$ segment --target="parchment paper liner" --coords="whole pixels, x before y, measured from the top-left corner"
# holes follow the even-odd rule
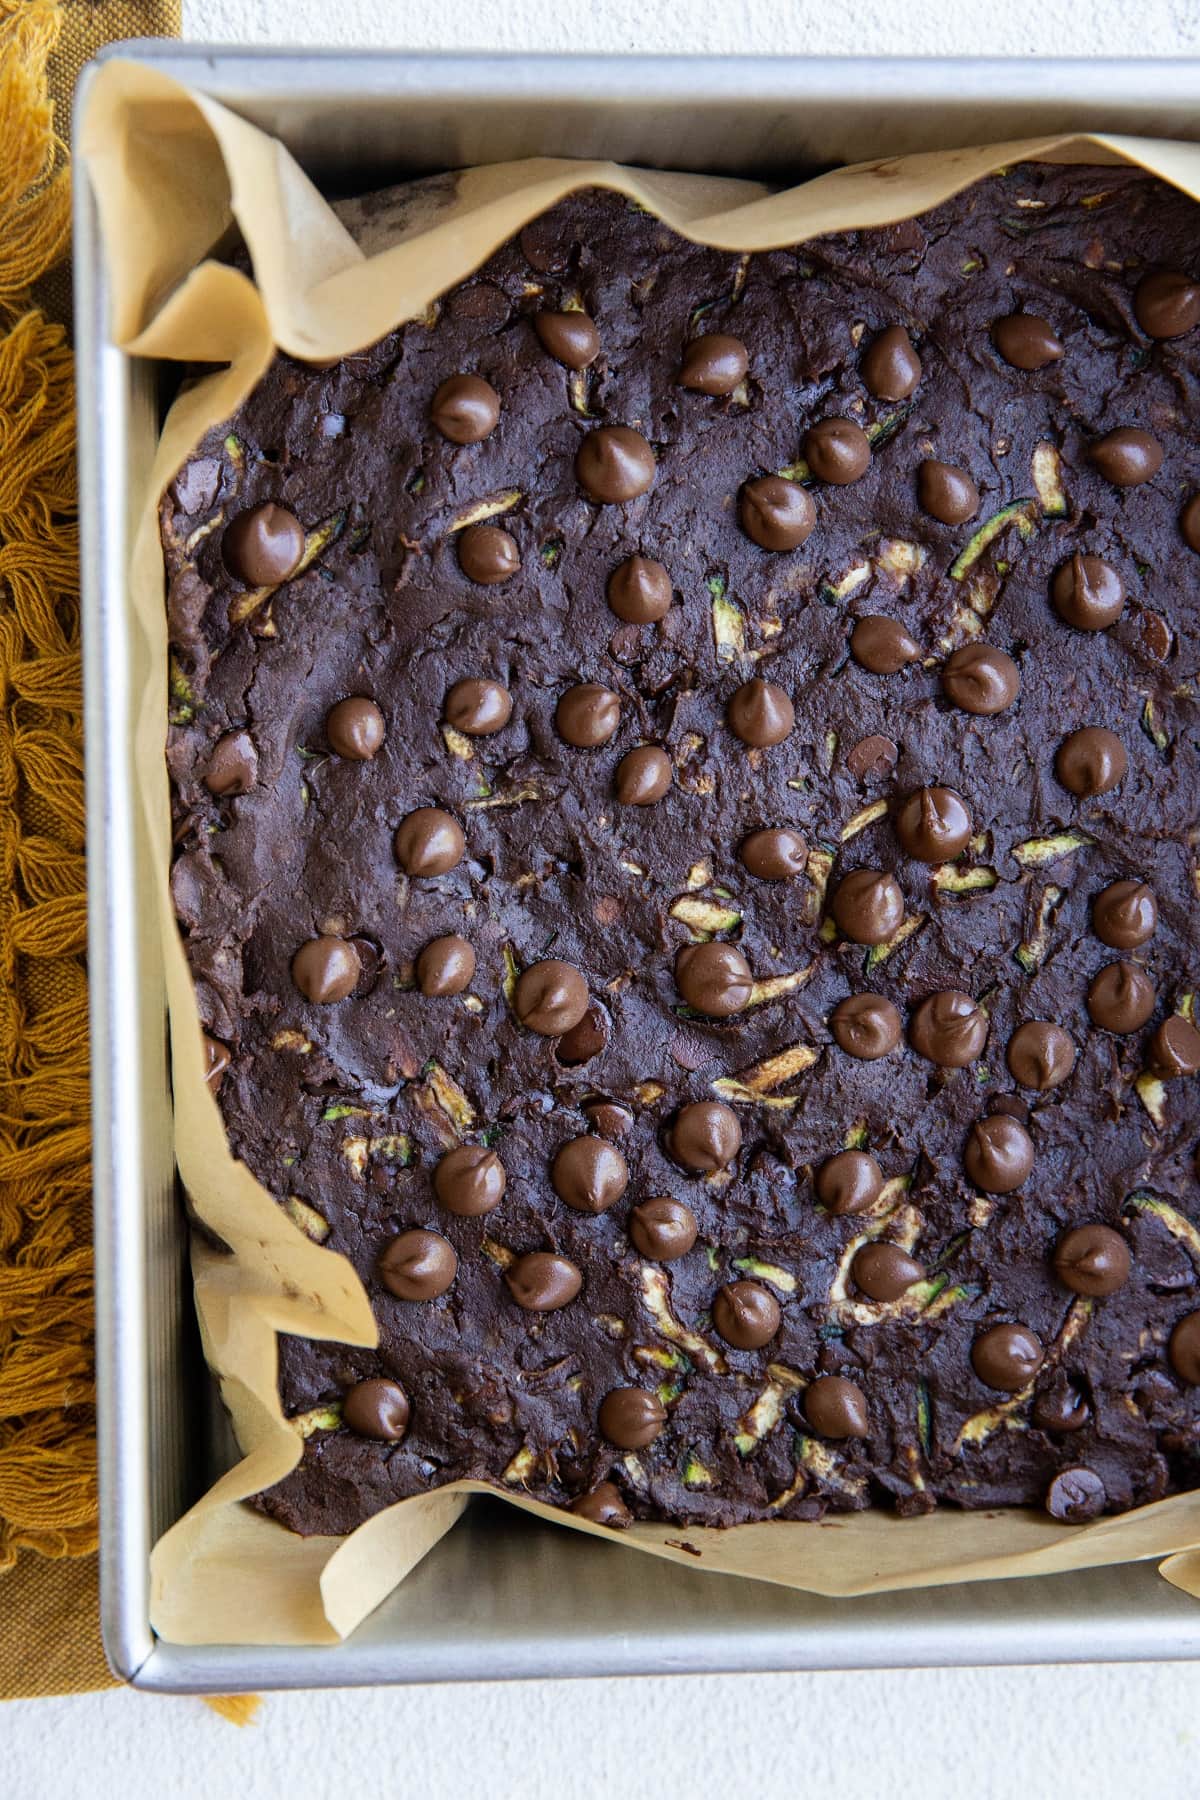
[[[688,238],[728,250],[760,250],[836,230],[887,223],[924,211],[985,174],[1023,160],[1133,162],[1200,198],[1200,147],[1116,137],[1034,139],[839,169],[790,192],[773,194],[757,184],[549,159],[479,168],[421,187],[365,231],[362,249],[280,144],[201,95],[133,62],[110,62],[96,76],[77,150],[97,190],[111,281],[115,339],[132,355],[230,364],[179,398],[167,419],[149,487],[140,497],[128,596],[149,671],[142,690],[133,761],[151,839],[170,1012],[177,1162],[197,1212],[235,1252],[225,1257],[199,1243],[193,1261],[202,1337],[245,1457],[157,1543],[152,1557],[154,1629],[172,1642],[330,1643],[351,1632],[456,1521],[469,1493],[498,1490],[467,1482],[392,1506],[347,1538],[301,1538],[239,1503],[294,1467],[302,1442],[281,1415],[276,1388],[276,1332],[373,1345],[376,1333],[368,1300],[349,1262],[309,1241],[229,1152],[217,1107],[204,1082],[196,1003],[169,896],[170,812],[163,751],[167,700],[167,637],[155,507],[162,488],[210,424],[228,418],[265,370],[277,345],[299,357],[331,358],[368,345],[464,277],[526,222],[575,189],[602,185],[635,199]],[[617,1536],[507,1490],[503,1497],[537,1516],[696,1568],[843,1596],[969,1580],[1042,1574],[1158,1556],[1167,1579],[1200,1597],[1200,1493],[1182,1495],[1082,1528],[1061,1527],[1039,1512],[939,1513],[905,1521],[875,1510],[823,1523],[765,1523],[715,1531],[640,1524]],[[202,259],[235,218],[251,250],[255,279]]]

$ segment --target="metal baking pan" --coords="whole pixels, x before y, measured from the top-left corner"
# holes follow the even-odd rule
[[[142,654],[124,590],[131,499],[150,460],[158,422],[156,370],[123,357],[107,343],[105,271],[92,193],[81,180],[75,194],[75,268],[79,390],[88,810],[103,1635],[114,1670],[137,1686],[167,1692],[604,1674],[1200,1658],[1200,1607],[1141,1565],[841,1602],[702,1574],[547,1528],[496,1503],[480,1503],[346,1644],[333,1648],[180,1647],[155,1640],[148,1623],[149,1545],[237,1454],[199,1353],[186,1268],[186,1227],[174,1186],[163,983],[142,830],[131,785],[132,718]],[[783,183],[834,162],[1078,128],[1200,140],[1200,60],[1156,61],[629,58],[232,51],[151,41],[111,47],[204,90],[281,138],[328,191],[359,192],[421,172],[536,154],[607,157],[654,167],[747,173]]]

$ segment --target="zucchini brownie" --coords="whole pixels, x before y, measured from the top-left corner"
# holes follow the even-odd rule
[[[341,1533],[398,1499],[471,1476],[617,1526],[633,1517],[715,1525],[855,1509],[1032,1504],[1077,1521],[1200,1485],[1200,1032],[1196,1031],[1200,618],[1200,235],[1194,202],[1131,168],[1016,166],[912,221],[749,256],[698,248],[612,193],[581,193],[533,222],[424,316],[330,367],[279,358],[236,417],[207,436],[163,499],[172,663],[173,889],[230,1146],[302,1231],[353,1262],[379,1321],[375,1350],[282,1337],[278,1381],[304,1456],[257,1504],[299,1532]]]

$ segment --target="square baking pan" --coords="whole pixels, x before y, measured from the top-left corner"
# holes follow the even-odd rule
[[[108,343],[106,274],[92,191],[80,179],[74,203],[86,708],[103,1631],[117,1673],[144,1689],[192,1691],[631,1673],[1200,1658],[1200,1608],[1145,1564],[835,1602],[761,1583],[715,1578],[544,1526],[497,1503],[481,1502],[346,1643],[333,1648],[183,1647],[156,1640],[148,1624],[149,1546],[237,1455],[214,1388],[201,1363],[187,1272],[187,1231],[174,1180],[163,980],[145,840],[131,785],[132,722],[145,664],[125,592],[131,505],[151,460],[159,419],[159,372]],[[656,167],[750,174],[781,185],[837,162],[1080,128],[1200,140],[1200,60],[1153,61],[636,58],[231,51],[150,41],[110,48],[196,86],[279,137],[329,193],[361,192],[420,173],[530,155],[604,157]],[[92,72],[84,70],[76,106],[85,105]]]

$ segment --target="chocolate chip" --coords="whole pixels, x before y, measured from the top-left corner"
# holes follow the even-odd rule
[[[892,874],[868,868],[861,868],[850,872],[840,882],[833,896],[830,910],[837,927],[846,938],[863,945],[876,945],[886,942],[901,925],[904,915],[904,897]]]
[[[1179,519],[1181,533],[1188,547],[1194,551],[1200,552],[1200,492],[1192,496],[1182,509]]]
[[[997,319],[992,326],[992,340],[1000,356],[1011,366],[1026,372],[1039,370],[1063,356],[1063,347],[1048,321],[1038,315],[1015,313]]]
[[[554,1050],[555,1060],[564,1067],[577,1067],[591,1061],[603,1051],[607,1044],[610,1030],[610,1017],[598,1002],[591,999],[582,1020],[558,1037]]]
[[[1065,623],[1083,631],[1099,631],[1107,628],[1120,617],[1125,601],[1124,583],[1118,573],[1097,556],[1077,554],[1060,566],[1053,577],[1051,595],[1056,610]]]
[[[1195,1386],[1200,1385],[1200,1311],[1194,1311],[1177,1322],[1172,1331],[1168,1345],[1168,1354],[1171,1365],[1177,1376],[1188,1385]]]
[[[1034,1147],[1028,1132],[1017,1120],[1004,1114],[994,1114],[974,1123],[968,1132],[963,1158],[966,1174],[975,1185],[987,1193],[1007,1194],[1021,1187],[1031,1173],[1034,1162]]]
[[[1172,1015],[1156,1028],[1147,1047],[1147,1063],[1151,1072],[1164,1080],[1194,1075],[1200,1069],[1200,1033],[1189,1021],[1178,1015]]]
[[[628,1107],[607,1100],[591,1100],[584,1103],[583,1110],[593,1130],[610,1141],[616,1141],[628,1135],[634,1124],[634,1116]]]
[[[861,357],[860,372],[864,385],[874,397],[887,401],[898,401],[908,398],[915,390],[922,376],[922,364],[908,333],[902,325],[891,325],[877,335]]]
[[[230,1052],[227,1046],[203,1032],[202,1043],[204,1058],[204,1079],[211,1092],[215,1095],[219,1092],[231,1059]]]
[[[602,1482],[589,1492],[579,1496],[572,1501],[569,1509],[572,1514],[593,1523],[615,1529],[626,1529],[632,1522],[632,1515],[614,1484],[607,1482]]]
[[[950,788],[935,786],[915,790],[899,805],[895,820],[896,831],[902,847],[909,856],[926,863],[941,864],[958,856],[968,846],[973,828],[970,815],[960,796]]]
[[[599,426],[586,434],[575,457],[575,475],[589,498],[598,503],[625,503],[647,492],[654,482],[656,469],[654,453],[645,438],[638,431],[622,426]]]
[[[500,1159],[493,1150],[477,1145],[463,1145],[447,1152],[436,1165],[433,1180],[435,1194],[446,1211],[461,1217],[477,1217],[492,1213],[500,1204],[505,1194],[506,1174]]]
[[[677,378],[678,384],[687,389],[712,396],[725,396],[732,392],[745,377],[748,369],[748,356],[745,345],[735,337],[724,334],[712,333],[696,338],[686,346]]]
[[[862,428],[849,418],[837,417],[823,420],[809,427],[802,441],[802,454],[813,476],[824,482],[835,485],[850,485],[861,479],[866,473],[871,461],[870,442]]]
[[[1101,969],[1090,984],[1087,997],[1088,1012],[1094,1024],[1103,1029],[1119,1035],[1129,1034],[1141,1028],[1153,1012],[1157,997],[1155,987],[1148,975],[1137,965],[1119,960]]]
[[[405,1231],[392,1239],[380,1256],[377,1266],[380,1279],[392,1294],[409,1302],[426,1302],[438,1297],[451,1288],[457,1274],[458,1258],[453,1246],[443,1235],[430,1230],[417,1228]]]
[[[1070,1434],[1085,1427],[1091,1418],[1090,1409],[1084,1396],[1063,1376],[1059,1376],[1051,1387],[1036,1396],[1031,1412],[1032,1423],[1039,1429],[1052,1434]]]
[[[424,807],[415,810],[403,819],[394,836],[394,853],[401,867],[411,877],[431,877],[449,872],[461,861],[465,851],[465,838],[461,827],[452,815],[440,808]]]
[[[1072,1524],[1081,1524],[1093,1520],[1103,1512],[1108,1501],[1102,1479],[1093,1471],[1085,1467],[1073,1467],[1059,1471],[1052,1481],[1045,1498],[1045,1509],[1053,1519]]]
[[[926,459],[918,466],[917,479],[918,503],[923,511],[938,521],[948,525],[959,525],[973,518],[979,510],[980,498],[977,486],[966,470],[934,459]]]
[[[804,1396],[804,1413],[809,1426],[820,1435],[830,1439],[865,1438],[869,1433],[869,1420],[866,1396],[856,1383],[840,1376],[822,1375],[810,1382]]]
[[[1013,703],[1019,691],[1020,677],[1016,664],[1005,652],[991,645],[978,642],[960,647],[948,657],[942,671],[942,690],[954,705],[971,715],[990,716],[1002,712]]]
[[[1004,1392],[1015,1393],[1026,1387],[1036,1377],[1044,1358],[1044,1350],[1039,1336],[1022,1324],[1005,1324],[994,1325],[975,1338],[971,1351],[971,1361],[976,1374],[988,1387]]]
[[[443,382],[435,392],[430,413],[431,422],[444,438],[457,445],[475,444],[487,438],[499,422],[501,407],[499,394],[486,380],[470,374],[456,374]]]
[[[1068,1230],[1058,1239],[1053,1258],[1055,1271],[1060,1281],[1075,1294],[1096,1298],[1107,1297],[1120,1289],[1128,1279],[1131,1263],[1128,1245],[1120,1233],[1102,1224],[1088,1223]]]
[[[547,1252],[532,1252],[519,1257],[505,1270],[505,1280],[514,1299],[525,1311],[544,1312],[561,1309],[574,1300],[580,1291],[582,1279],[579,1269],[566,1258]]]
[[[756,677],[740,685],[731,698],[726,709],[726,720],[733,734],[749,747],[768,747],[784,742],[794,728],[795,718],[793,703],[785,690],[776,684]]]
[[[1173,339],[1188,333],[1200,320],[1200,285],[1179,271],[1158,271],[1146,275],[1139,281],[1134,298],[1134,309],[1138,322],[1147,335],[1157,340]]]
[[[748,873],[760,880],[780,880],[794,878],[804,873],[807,866],[807,844],[796,830],[784,827],[762,829],[752,833],[743,840],[739,849],[739,858]]]
[[[731,1108],[719,1102],[701,1101],[685,1105],[677,1113],[668,1135],[667,1145],[670,1156],[683,1167],[698,1173],[712,1173],[730,1166],[736,1158],[742,1142],[741,1128],[736,1115]]]
[[[540,1036],[560,1036],[580,1022],[587,1012],[590,997],[586,979],[575,966],[557,959],[546,959],[530,965],[518,977],[514,992],[514,1007],[520,1022]]]
[[[1139,428],[1120,428],[1105,435],[1089,447],[1088,456],[1098,473],[1114,485],[1124,488],[1140,485],[1153,477],[1162,465],[1163,449],[1152,435]]]
[[[456,934],[450,934],[432,940],[421,950],[416,961],[415,972],[419,991],[426,997],[448,997],[460,994],[469,986],[476,969],[475,951],[469,941]]]
[[[222,798],[244,795],[256,784],[258,768],[257,751],[249,733],[244,728],[226,733],[218,739],[210,754],[203,778],[205,786],[215,795]]]
[[[628,1185],[629,1171],[624,1157],[614,1145],[600,1136],[586,1135],[574,1138],[560,1147],[553,1160],[551,1171],[552,1186],[563,1202],[578,1212],[598,1215],[606,1211],[622,1197]]]
[[[894,770],[899,754],[898,745],[889,738],[879,735],[872,735],[856,742],[846,754],[846,766],[858,782],[865,782],[868,778],[882,779]]]
[[[850,1215],[868,1210],[879,1197],[883,1186],[882,1172],[876,1159],[864,1150],[846,1149],[826,1159],[817,1170],[814,1182],[816,1197],[827,1210],[837,1216]]]
[[[1055,773],[1061,785],[1080,798],[1096,797],[1116,787],[1127,772],[1128,760],[1124,745],[1115,734],[1101,727],[1085,727],[1067,735],[1055,755]]]
[[[326,716],[325,727],[326,739],[334,753],[346,760],[370,762],[377,754],[385,739],[385,721],[380,708],[369,698],[353,695],[336,703]]]
[[[671,760],[661,746],[643,745],[630,750],[617,765],[614,778],[614,787],[617,800],[621,805],[644,806],[655,804],[665,796],[671,787],[673,772]]]
[[[846,997],[835,1007],[830,1017],[830,1029],[835,1041],[844,1052],[860,1060],[876,1060],[890,1053],[901,1040],[901,1016],[892,1002],[877,994],[863,993]]]
[[[519,548],[513,535],[502,528],[482,523],[469,526],[459,533],[457,543],[458,562],[463,574],[474,583],[481,585],[494,585],[508,580],[519,571],[521,564]]]
[[[1145,883],[1132,880],[1124,880],[1111,883],[1094,900],[1092,910],[1092,928],[1096,936],[1109,947],[1124,950],[1140,947],[1154,935],[1158,920],[1158,908],[1153,892]]]
[[[305,943],[294,955],[291,965],[291,973],[294,984],[304,997],[314,1004],[331,1004],[343,999],[354,991],[362,972],[359,954],[352,943],[334,935],[321,935]]]
[[[913,1284],[926,1278],[923,1266],[898,1245],[887,1242],[872,1241],[865,1244],[857,1251],[851,1263],[851,1271],[855,1284],[869,1299],[882,1303],[889,1303],[901,1298]]]
[[[194,515],[207,511],[214,504],[220,484],[221,466],[216,458],[206,457],[188,462],[172,482],[169,490],[176,506],[184,513]]]
[[[446,695],[445,712],[447,724],[467,736],[491,735],[503,729],[510,721],[513,709],[512,695],[504,685],[496,680],[481,678],[464,678],[453,685]]]
[[[690,1208],[671,1196],[653,1196],[638,1204],[630,1213],[628,1229],[631,1241],[640,1255],[650,1260],[662,1262],[677,1260],[693,1248],[698,1234],[697,1222]]]
[[[398,1383],[383,1379],[368,1379],[355,1384],[343,1395],[342,1414],[344,1424],[359,1435],[383,1441],[400,1441],[406,1433],[410,1417],[410,1403],[404,1390]]]
[[[742,1011],[748,1005],[753,988],[753,974],[745,957],[736,946],[725,942],[714,941],[682,946],[677,953],[674,968],[676,985],[685,1004],[708,1017],[724,1019]]]
[[[1023,1086],[1042,1092],[1048,1091],[1067,1079],[1074,1067],[1076,1056],[1074,1044],[1066,1032],[1057,1024],[1047,1021],[1032,1020],[1020,1025],[1010,1038],[1007,1048],[1007,1062],[1013,1077]]]
[[[533,315],[534,328],[542,346],[553,359],[570,369],[578,371],[587,367],[594,361],[600,350],[600,336],[594,321],[582,310],[564,312],[540,311]]]
[[[739,518],[743,531],[762,549],[774,552],[786,552],[801,546],[812,533],[816,523],[816,513],[812,499],[804,488],[781,476],[765,476],[747,482],[742,489],[739,504]]]
[[[917,1006],[910,1021],[909,1041],[915,1051],[928,1060],[942,1067],[964,1067],[977,1060],[984,1048],[988,1033],[988,1017],[969,995],[951,990],[930,995]]]
[[[621,1387],[609,1392],[601,1404],[598,1417],[599,1429],[604,1437],[619,1448],[629,1450],[645,1448],[657,1438],[667,1420],[666,1408],[656,1393],[638,1387]]]
[[[639,625],[657,622],[666,616],[672,603],[672,586],[669,572],[661,562],[635,554],[619,564],[609,576],[606,592],[609,606],[616,616],[627,623]]]
[[[560,697],[555,710],[555,727],[564,741],[576,748],[593,748],[608,743],[619,728],[621,707],[620,698],[616,693],[600,684],[582,683],[565,690]]]
[[[761,1348],[777,1335],[781,1322],[781,1311],[778,1301],[767,1288],[753,1281],[738,1280],[718,1290],[712,1308],[713,1325],[723,1340],[734,1348],[748,1350]]]
[[[894,619],[881,615],[866,615],[857,621],[852,631],[849,643],[851,655],[865,670],[880,674],[893,674],[920,657],[920,648],[906,628]]]
[[[299,520],[287,508],[268,502],[239,513],[226,527],[222,539],[222,557],[229,572],[250,589],[279,585],[289,579],[302,559],[305,546],[305,531]]]

